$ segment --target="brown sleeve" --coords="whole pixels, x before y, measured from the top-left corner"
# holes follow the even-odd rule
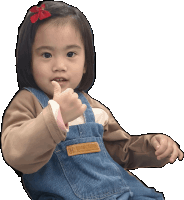
[[[168,159],[158,160],[157,159],[155,155],[155,151],[151,144],[150,143],[151,138],[157,134],[135,135],[130,135],[126,131],[122,129],[109,110],[103,105],[99,102],[91,98],[88,94],[84,93],[85,96],[90,104],[92,108],[100,108],[104,110],[108,115],[109,117],[108,122],[104,127],[104,134],[103,138],[105,146],[107,150],[113,159],[119,164],[126,169],[133,169],[145,167],[161,167],[168,163]]]
[[[12,101],[7,109],[3,118],[2,136],[1,139],[3,156],[7,163],[14,168],[26,174],[33,173],[37,171],[47,163],[51,157],[56,146],[60,142],[65,140],[66,136],[58,127],[54,118],[52,111],[51,106],[49,105],[43,109],[42,108],[37,99],[33,94],[26,90],[22,90],[16,95]]]

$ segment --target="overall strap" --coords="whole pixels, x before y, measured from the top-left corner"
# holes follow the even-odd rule
[[[82,92],[78,93],[79,98],[82,102],[82,104],[86,104],[87,107],[83,115],[84,115],[84,117],[85,123],[94,122],[95,122],[95,119],[94,114],[91,107],[89,103],[83,94],[81,93]]]
[[[23,88],[29,91],[34,94],[37,98],[43,109],[44,108],[48,105],[48,103],[49,99],[47,95],[42,91],[34,88],[29,87],[25,87]]]

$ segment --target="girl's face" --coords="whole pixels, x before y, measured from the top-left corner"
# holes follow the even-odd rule
[[[38,29],[36,33],[34,42],[32,48],[32,73],[35,81],[39,88],[47,94],[50,99],[52,99],[54,90],[51,82],[54,79],[65,79],[59,82],[62,91],[67,90],[65,89],[70,88],[75,89],[79,84],[81,80],[83,75],[86,71],[84,66],[85,62],[85,51],[83,43],[81,40],[80,32],[77,30],[75,28],[71,23],[67,22],[66,24],[58,26],[48,23],[41,25]]]

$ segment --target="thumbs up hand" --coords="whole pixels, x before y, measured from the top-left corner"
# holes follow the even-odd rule
[[[75,91],[71,88],[67,88],[65,91],[61,92],[61,88],[58,82],[54,81],[52,81],[52,84],[54,88],[54,91],[53,100],[57,102],[60,106],[60,108],[63,120],[65,124],[71,121],[72,121],[77,118],[83,114],[87,107],[84,103],[83,105],[80,99],[78,99],[78,94],[74,92]]]

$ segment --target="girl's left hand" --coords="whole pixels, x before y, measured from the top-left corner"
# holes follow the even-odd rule
[[[180,150],[178,146],[171,138],[167,136],[162,134],[158,134],[151,138],[151,144],[155,149],[156,150],[155,155],[156,155],[158,160],[159,160],[163,159],[167,157],[170,157],[170,163],[173,163],[177,158],[178,156],[179,160],[182,160],[184,155],[182,151]]]

